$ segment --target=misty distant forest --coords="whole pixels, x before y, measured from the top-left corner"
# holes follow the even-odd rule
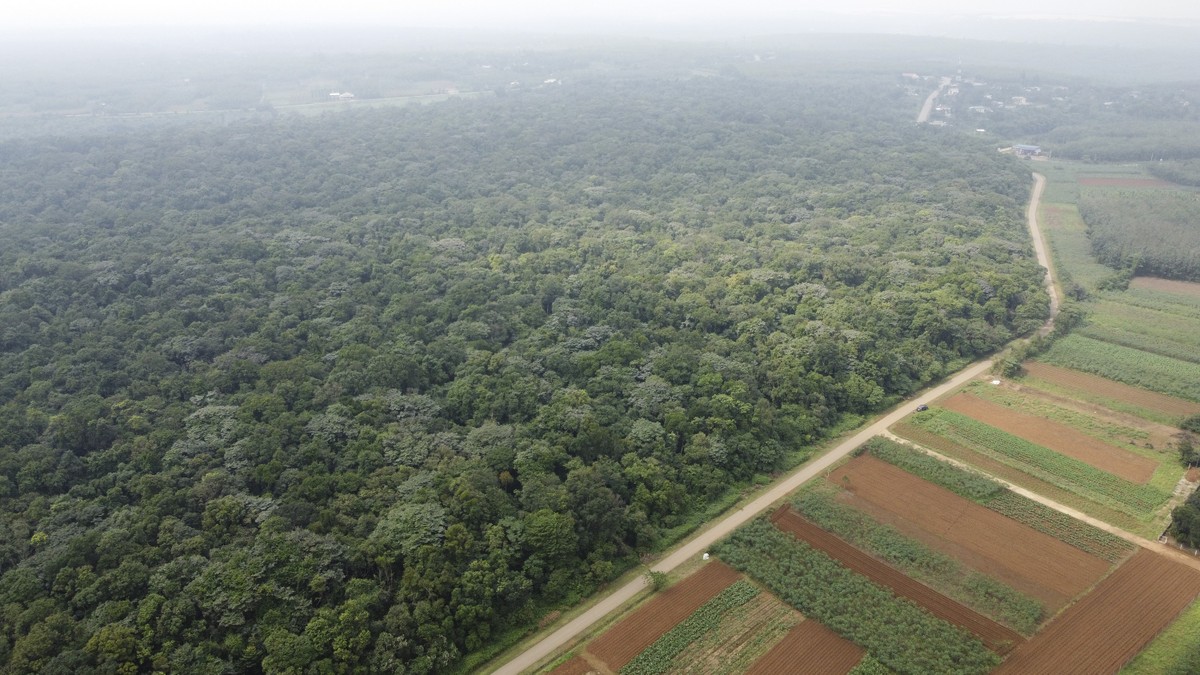
[[[53,62],[5,82],[0,124],[0,662],[8,673],[452,672],[470,670],[522,637],[550,612],[568,607],[681,538],[754,486],[806,459],[815,444],[1043,324],[1049,305],[1024,222],[1031,164],[996,148],[1037,142],[1062,157],[1153,162],[1159,176],[1200,185],[1200,101],[1200,82],[1165,81],[1117,53],[1120,73],[1035,69],[1018,47],[928,48],[900,40],[865,48],[776,38],[762,47],[699,45],[406,51],[336,56],[138,59],[74,70]],[[959,96],[933,126],[913,122],[941,77],[952,77]]]

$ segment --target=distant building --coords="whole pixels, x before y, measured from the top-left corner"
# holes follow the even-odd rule
[[[1012,149],[1016,155],[1022,157],[1027,157],[1040,156],[1042,151],[1041,146],[1033,145],[1015,144]]]

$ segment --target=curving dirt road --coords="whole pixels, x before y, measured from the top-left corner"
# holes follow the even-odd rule
[[[1046,269],[1045,285],[1050,299],[1050,315],[1048,320],[1039,331],[1039,335],[1044,337],[1053,330],[1054,322],[1059,312],[1060,306],[1060,301],[1048,254],[1048,247],[1037,220],[1037,212],[1045,184],[1045,177],[1036,171],[1033,175],[1035,182],[1026,213],[1027,226],[1030,231],[1037,260],[1042,267]]]
[[[872,437],[886,433],[889,427],[899,421],[918,405],[927,404],[989,370],[993,364],[991,358],[974,363],[957,373],[945,382],[906,401],[821,456],[802,466],[740,509],[727,515],[676,548],[652,567],[655,571],[668,572],[695,556],[699,556],[714,544],[748,521],[766,510],[808,481],[830,468]],[[635,597],[647,584],[642,576],[612,592],[590,608],[493,672],[499,675],[516,675],[534,667],[607,615]],[[1049,271],[1049,261],[1036,221],[1036,213],[1044,182],[1044,176],[1033,174],[1036,181],[1027,215],[1039,263]],[[1057,307],[1057,299],[1048,271],[1047,282],[1050,286],[1052,302],[1051,318],[1042,330],[1049,333]]]

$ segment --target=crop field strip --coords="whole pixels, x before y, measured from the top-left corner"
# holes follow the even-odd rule
[[[670,662],[670,672],[683,674],[732,675],[743,673],[779,643],[800,622],[820,626],[815,621],[806,621],[797,611],[769,593],[759,594],[735,611],[726,613],[719,624],[696,640]]]
[[[997,671],[998,675],[1009,673],[1024,675],[1092,675],[1100,673],[1114,673],[1142,649],[1200,595],[1200,572],[1146,550],[1141,550],[1102,582],[1090,593],[1066,610],[1031,640],[1015,649]]]
[[[1090,243],[1087,237],[1086,225],[1082,220],[1075,205],[1066,203],[1042,203],[1039,214],[1039,221],[1049,242],[1055,266],[1060,272],[1068,272],[1071,278],[1080,283],[1091,286],[1100,280],[1111,275],[1113,270],[1095,261],[1092,256]]]
[[[551,673],[554,675],[589,675],[599,672],[597,668],[590,663],[582,656],[575,656],[554,669]]]
[[[1000,387],[973,383],[965,390],[979,397],[997,404],[1067,425],[1081,432],[1156,461],[1173,460],[1176,454],[1167,450],[1178,432],[1178,428],[1124,412],[1115,411],[1099,404],[1060,395],[1027,385],[1022,381],[1005,381]]]
[[[1050,349],[1039,357],[1040,361],[1054,365],[1082,371],[1135,386],[1200,403],[1200,364],[1159,355],[1078,335],[1073,334],[1054,342]]]
[[[1130,288],[1136,290],[1148,290],[1185,296],[1196,299],[1200,303],[1200,283],[1194,282],[1165,279],[1153,277],[1136,277],[1131,281]]]
[[[902,532],[898,528],[876,520],[869,514],[839,500],[841,489],[825,481],[808,485],[792,501],[792,506],[804,518],[869,554],[882,560],[907,575],[983,614],[1028,636],[1035,632],[1047,612],[1041,602],[1007,585],[968,566],[958,559]]]
[[[1106,503],[1102,503],[1030,474],[964,446],[952,440],[911,424],[905,420],[892,427],[892,431],[898,436],[950,458],[970,465],[991,475],[1039,494],[1061,504],[1075,508],[1094,517],[1132,532],[1138,532],[1148,536],[1156,536],[1163,529],[1156,525],[1153,532],[1149,532],[1146,518],[1135,516]]]
[[[1052,614],[1092,585],[1108,571],[1110,563],[1028,526],[1018,522],[876,458],[864,454],[830,474],[830,482],[844,485],[850,492],[850,502],[935,548],[961,560],[967,565],[1045,603]]]
[[[1079,185],[1095,187],[1146,188],[1176,188],[1174,184],[1164,180],[1156,178],[1130,177],[1113,177],[1081,176],[1077,179]]]
[[[862,663],[880,664],[897,673],[933,673],[937,672],[988,673],[1001,659],[970,632],[934,616],[916,604],[856,573],[825,553],[777,528],[761,516],[741,527],[713,549],[720,558],[767,588],[774,595],[868,652]]]
[[[912,418],[910,424],[947,438],[974,451],[991,457],[1029,474],[1095,500],[1104,501],[1135,516],[1149,517],[1170,498],[1171,492],[1153,486],[1137,484],[1096,468],[1089,464],[1060,454],[968,417],[945,410],[933,410]]]
[[[663,591],[590,643],[586,649],[616,672],[657,640],[659,636],[666,632],[693,613],[701,606],[740,578],[738,572],[719,562],[715,561],[705,565],[702,569]]]
[[[1194,295],[1157,290],[1147,287],[1131,287],[1122,292],[1111,294],[1109,298],[1127,305],[1186,318],[1200,316],[1200,295]],[[1136,278],[1133,283],[1137,282]]]
[[[961,393],[940,402],[940,406],[1077,460],[1132,482],[1142,484],[1148,482],[1158,467],[1158,463],[1080,432],[1067,425],[1005,407],[966,393]]]
[[[1199,359],[1200,345],[1200,310],[1191,310],[1187,313],[1175,313],[1128,302],[1122,294],[1096,301],[1084,327],[1077,329],[1080,334],[1126,346],[1194,362]]]
[[[1045,383],[1057,389],[1086,401],[1096,402],[1118,411],[1128,411],[1160,422],[1175,423],[1187,416],[1200,413],[1200,403],[1136,387],[1088,373],[1037,361],[1027,361],[1022,365],[1027,375],[1033,378],[1035,386]]]
[[[882,438],[871,441],[870,454],[875,457],[924,480],[1039,531],[1089,554],[1113,563],[1123,560],[1135,550],[1135,546],[1120,537],[1073,518],[1005,488],[990,478],[950,465],[911,448]],[[971,490],[963,488],[974,484]]]
[[[746,672],[750,675],[776,675],[780,673],[800,671],[833,675],[844,675],[854,669],[862,659],[865,653],[863,649],[838,635],[818,622],[807,620],[797,625],[778,643]]]
[[[775,526],[829,555],[850,569],[876,583],[890,589],[897,595],[911,600],[938,618],[967,630],[978,637],[992,650],[1002,654],[1025,640],[1019,633],[990,619],[958,602],[909,577],[804,519],[786,506],[776,511],[770,518]]]
[[[744,579],[739,579],[702,605],[693,613],[666,632],[621,668],[621,675],[656,675],[675,670],[673,660],[703,636],[717,630],[728,615],[736,611],[761,594],[761,589]]]

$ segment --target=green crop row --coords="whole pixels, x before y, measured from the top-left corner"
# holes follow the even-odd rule
[[[1007,462],[1037,477],[1054,482],[1061,482],[1066,487],[1085,496],[1093,495],[1126,507],[1134,515],[1150,514],[1169,499],[1170,493],[1148,485],[1139,485],[1098,469],[1081,461],[1063,455],[963,415],[944,410],[936,410],[912,419],[914,425],[960,443],[971,449]]]
[[[621,669],[622,675],[656,675],[666,672],[671,668],[673,659],[695,641],[718,626],[727,612],[748,602],[760,593],[760,589],[745,580],[739,580],[702,605],[687,618],[668,631]]]
[[[988,508],[1071,545],[1087,553],[1111,562],[1118,562],[1129,555],[1135,548],[1133,544],[1117,536],[1013,492],[1005,490],[982,504]]]
[[[1027,635],[1033,634],[1043,617],[1044,609],[1039,602],[994,579],[970,569],[957,560],[901,533],[893,527],[879,523],[863,512],[838,502],[827,492],[809,488],[799,493],[792,505],[811,522],[891,564],[909,576],[926,584],[978,611]]]
[[[910,601],[898,598],[891,592],[843,566],[825,554],[777,529],[760,517],[741,528],[717,546],[716,551],[724,561],[766,586],[773,594],[847,639],[865,648],[871,656],[898,673],[987,673],[1000,659],[969,633],[933,616]]]
[[[1121,302],[1149,309],[1190,317],[1200,315],[1200,296],[1192,296],[1144,288],[1133,287],[1115,296]]]
[[[859,451],[865,452],[973,501],[980,502],[1004,489],[1002,485],[987,477],[977,473],[969,472],[912,449],[902,444],[880,437],[875,437],[863,445]]]
[[[1073,334],[1055,342],[1051,348],[1039,358],[1045,362],[1094,374],[1135,386],[1195,401],[1200,401],[1200,364],[1176,359],[1078,335]]]

